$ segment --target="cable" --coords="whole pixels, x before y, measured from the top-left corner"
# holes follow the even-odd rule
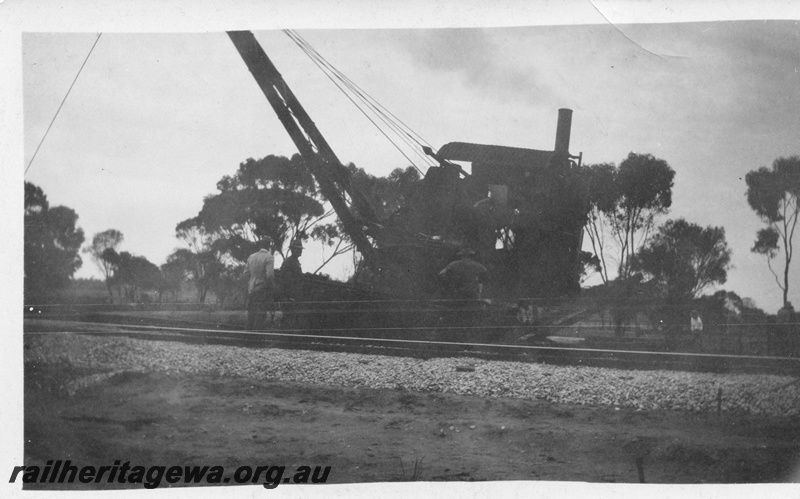
[[[102,32],[97,35],[97,37],[95,41],[77,73],[74,79],[62,101],[34,153],[30,161],[25,170],[24,174],[28,174],[27,173],[37,154],[49,132],[57,117],[66,100],[93,51],[99,40]]]
[[[426,155],[421,154],[419,151],[422,147],[421,140],[430,146],[425,139],[420,136],[361,88],[346,76],[331,65],[309,45],[309,49],[313,51],[326,64],[336,73],[336,77],[341,81],[383,122],[393,130],[395,134],[409,146],[415,153],[419,157],[430,166],[435,166],[435,163]],[[409,139],[415,143],[419,148],[415,147],[409,140]],[[420,140],[410,135],[415,134]]]
[[[284,31],[304,52],[337,87],[365,116],[395,147],[418,171],[422,172],[410,158],[405,153],[380,127],[342,87],[335,79],[340,81],[357,95],[359,94],[345,81],[341,78],[340,73],[322,58],[318,54],[315,56],[311,47],[306,45],[302,41],[295,39],[288,31]],[[375,110],[370,108],[385,124],[386,120],[381,118]],[[369,105],[363,98],[359,97],[365,104]],[[331,72],[330,74],[323,66],[326,66]],[[392,125],[387,123],[390,127]]]
[[[409,138],[418,145],[423,145],[411,135],[411,132],[423,141],[428,143],[420,136],[396,117],[345,75],[331,64],[297,33],[289,30],[284,30],[285,35],[286,33],[337,87],[398,150],[420,173],[424,174],[417,166],[366,112],[343,87],[345,87],[358,99],[381,121],[392,130],[394,134],[406,143],[429,166],[433,166],[428,157],[419,153],[417,148],[409,142]],[[390,118],[387,114],[395,118]]]
[[[371,101],[373,109],[376,106],[381,108],[404,127],[406,132],[419,146],[423,144],[409,134],[413,134],[426,145],[431,146],[426,140],[398,118],[369,94],[351,80],[345,75],[339,71],[331,64],[324,60],[324,57],[320,54],[298,34],[295,32],[291,32],[295,37],[301,41],[333,70],[347,82],[351,88],[355,89],[365,102],[369,104]]]

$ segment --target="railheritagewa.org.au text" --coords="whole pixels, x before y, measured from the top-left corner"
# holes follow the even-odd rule
[[[48,460],[44,466],[14,466],[8,483],[14,483],[19,479],[24,484],[65,484],[80,483],[84,484],[97,483],[140,484],[147,489],[153,489],[165,484],[173,485],[180,484],[262,484],[265,488],[272,489],[281,484],[317,484],[326,483],[332,466],[297,466],[293,471],[284,466],[239,466],[232,474],[228,474],[223,466],[217,465],[191,466],[134,466],[128,461],[115,460],[112,465],[100,466],[77,466],[69,460]]]

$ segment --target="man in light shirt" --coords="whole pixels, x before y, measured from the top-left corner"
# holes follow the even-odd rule
[[[702,336],[703,328],[703,323],[700,315],[697,310],[692,310],[690,313],[690,329],[692,340],[696,346],[701,347],[703,342]]]
[[[272,252],[273,242],[270,237],[265,237],[258,242],[260,250],[250,255],[246,264],[243,277],[248,280],[247,325],[247,330],[256,330],[265,329],[268,317],[273,306],[273,297],[275,285],[274,262],[274,257]]]
[[[690,323],[691,333],[694,335],[700,335],[703,330],[703,325],[702,320],[697,310],[692,310],[690,314]]]

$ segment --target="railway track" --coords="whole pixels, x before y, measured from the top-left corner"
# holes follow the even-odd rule
[[[644,370],[660,369],[701,372],[800,375],[800,359],[794,357],[620,349],[572,345],[566,346],[554,344],[546,340],[539,340],[529,344],[469,341],[470,332],[461,327],[439,327],[426,336],[446,339],[419,339],[423,334],[418,330],[415,338],[386,337],[390,335],[399,336],[397,328],[277,328],[260,331],[249,331],[220,325],[200,327],[196,324],[172,325],[128,321],[124,322],[26,318],[24,324],[25,335],[72,333],[99,335],[116,335],[153,340],[235,345],[256,348],[282,348],[378,354],[424,358],[443,357],[472,357],[485,359]]]

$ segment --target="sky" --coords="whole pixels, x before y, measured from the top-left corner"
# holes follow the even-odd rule
[[[582,152],[584,163],[621,162],[629,152],[649,153],[667,161],[676,172],[672,209],[665,219],[682,217],[701,226],[723,226],[734,258],[723,288],[734,291],[771,313],[781,307],[782,295],[762,256],[749,252],[761,223],[746,203],[746,172],[772,163],[777,157],[800,154],[800,25],[794,20],[752,20],[630,24],[608,22],[609,13],[591,8],[583,13],[588,24],[434,29],[297,29],[324,57],[435,147],[458,141],[552,150],[558,108],[574,109],[570,152]],[[120,248],[159,264],[182,243],[173,236],[176,223],[196,215],[221,176],[233,174],[241,161],[273,154],[289,156],[297,152],[224,31],[128,33],[118,29],[103,32],[24,178],[42,188],[52,204],[75,208],[88,243],[95,233],[114,227],[126,236]],[[377,176],[410,164],[348,100],[284,33],[278,30],[253,30],[262,46],[342,161],[351,162]],[[21,33],[23,164],[27,167],[60,104],[97,37],[97,31],[65,32],[49,29]],[[313,270],[323,258],[322,247],[310,244],[303,258],[304,270]],[[800,265],[794,263],[790,300],[800,304]],[[353,267],[347,258],[323,271],[341,277]],[[100,276],[87,255],[77,277]]]

